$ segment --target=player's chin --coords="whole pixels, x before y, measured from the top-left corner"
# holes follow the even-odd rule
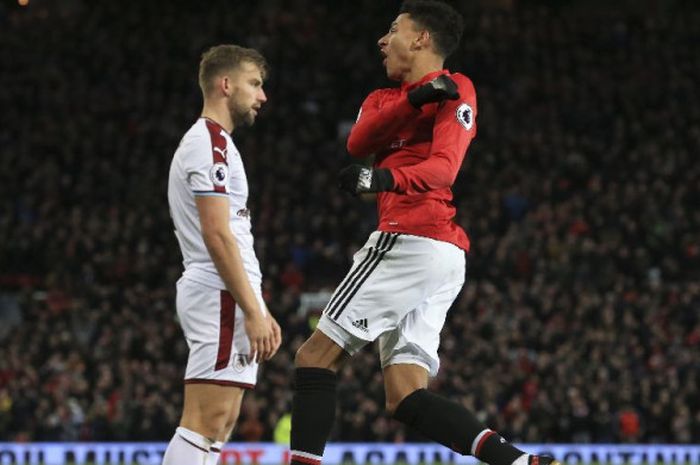
[[[245,117],[243,122],[245,126],[249,127],[253,125],[255,122],[256,114],[253,112],[249,112]]]
[[[400,81],[401,77],[400,73],[396,72],[395,70],[391,70],[391,69],[387,67],[386,70],[386,74],[389,79],[395,81]]]

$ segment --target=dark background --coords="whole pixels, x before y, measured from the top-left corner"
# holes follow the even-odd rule
[[[399,2],[371,1],[101,2],[32,0],[26,8],[5,0],[0,11],[0,440],[168,440],[179,419],[187,348],[174,315],[174,285],[183,267],[167,209],[166,187],[169,162],[180,138],[197,117],[202,106],[196,79],[200,53],[215,43],[235,43],[260,49],[271,64],[267,103],[254,128],[233,133],[248,170],[256,249],[263,266],[265,298],[284,329],[284,348],[261,371],[257,390],[246,398],[235,440],[269,440],[280,416],[289,411],[292,354],[310,333],[309,320],[297,313],[301,294],[334,288],[348,269],[352,256],[376,225],[375,205],[343,195],[335,188],[335,172],[348,162],[344,138],[366,93],[387,84],[376,44],[396,14]],[[476,411],[479,417],[514,442],[700,442],[700,131],[700,6],[692,1],[532,1],[454,2],[466,18],[463,45],[447,65],[473,78],[479,102],[478,131],[454,188],[459,221],[472,238],[467,285],[451,311],[442,339],[442,369],[432,386]],[[420,439],[384,414],[381,375],[371,346],[341,372],[339,411],[333,441],[403,441]]]

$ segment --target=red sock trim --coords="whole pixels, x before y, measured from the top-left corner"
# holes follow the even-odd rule
[[[489,431],[483,436],[477,445],[475,449],[475,455],[478,459],[479,458],[480,452],[482,447],[488,438],[489,438],[496,433],[493,431]]]
[[[299,462],[311,465],[321,465],[321,461],[306,457],[299,456],[292,453],[291,458],[292,463],[295,462]]]

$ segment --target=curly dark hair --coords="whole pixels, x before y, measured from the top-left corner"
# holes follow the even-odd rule
[[[460,42],[464,26],[463,18],[453,7],[446,3],[435,0],[405,0],[401,6],[400,13],[407,13],[415,22],[429,31],[433,39],[433,42],[437,53],[444,57],[451,55],[457,48]]]

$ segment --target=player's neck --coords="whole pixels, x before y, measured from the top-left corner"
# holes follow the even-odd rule
[[[408,84],[412,84],[419,81],[425,76],[430,73],[442,70],[444,65],[444,58],[432,54],[416,58],[411,68],[404,78],[403,81]]]
[[[234,124],[231,118],[230,113],[225,105],[220,105],[218,106],[207,103],[205,103],[201,113],[202,117],[209,119],[215,122],[225,129],[228,133],[232,133],[234,129]]]

